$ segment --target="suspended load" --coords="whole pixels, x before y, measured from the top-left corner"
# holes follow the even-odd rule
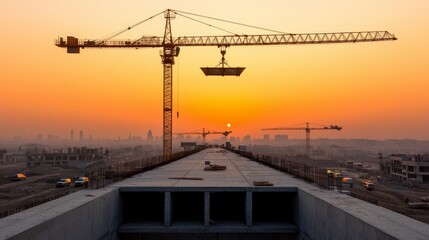
[[[206,76],[240,76],[243,71],[244,71],[245,67],[230,67],[227,63],[224,56],[226,53],[226,46],[221,46],[221,50],[222,58],[219,64],[215,67],[201,67],[201,69]],[[224,66],[226,65],[227,67]]]

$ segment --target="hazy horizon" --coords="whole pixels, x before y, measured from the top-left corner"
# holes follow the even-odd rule
[[[246,136],[250,136],[252,140],[263,140],[265,134],[269,135],[269,140],[275,140],[275,136],[280,135],[287,135],[289,140],[305,140],[305,131],[291,131],[295,134],[290,134],[286,131],[273,131],[269,133],[262,133],[258,135],[244,134],[246,135],[236,135],[232,132],[227,139],[239,139],[241,142]],[[131,133],[116,135],[105,135],[101,136],[95,135],[90,132],[88,133],[84,132],[84,141],[92,140],[92,141],[115,140],[128,140],[131,136],[131,140],[140,140],[147,141],[147,131],[144,133]],[[316,134],[312,132],[311,137],[312,140],[322,140],[326,139],[331,140],[368,140],[385,141],[394,140],[405,141],[409,140],[414,141],[429,141],[429,138],[424,139],[412,138],[376,138],[364,137],[358,138],[348,137],[344,137],[340,135],[336,137],[334,136],[329,137],[323,136],[328,134],[318,134],[316,130]],[[70,141],[70,132],[67,134],[45,134],[41,133],[34,135],[18,135],[7,137],[0,137],[0,141],[7,141],[20,140],[33,141],[37,143],[39,135],[41,135],[43,141],[48,141],[51,136],[53,139],[58,138],[57,140],[66,140]],[[224,136],[218,135],[210,135],[206,136],[206,140],[213,140],[220,139]],[[189,136],[193,139],[202,138],[200,134],[183,134],[184,137]],[[79,136],[79,132],[75,132],[74,139],[72,142],[77,143],[80,141]],[[157,133],[153,133],[153,138],[162,138],[162,132]],[[173,138],[174,140],[179,138],[177,134],[173,133],[174,134]]]

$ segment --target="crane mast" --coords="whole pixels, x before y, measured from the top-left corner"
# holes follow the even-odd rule
[[[291,33],[257,35],[235,34],[219,36],[184,36],[173,38],[171,20],[175,18],[176,14],[182,15],[184,12],[168,9],[163,12],[166,22],[163,37],[153,36],[152,37],[144,36],[138,39],[130,40],[112,40],[108,39],[100,40],[81,40],[71,36],[67,36],[66,41],[63,37],[59,37],[55,42],[56,46],[67,49],[67,53],[80,53],[80,49],[91,48],[163,48],[161,55],[163,67],[163,154],[165,160],[170,160],[172,155],[172,103],[173,73],[174,57],[178,57],[179,47],[186,46],[214,46],[218,47],[245,46],[280,45],[317,44],[371,42],[379,41],[398,40],[395,36],[387,31],[340,32],[334,33],[321,33],[289,34]],[[160,13],[128,28],[113,36],[114,37],[162,13]]]
[[[172,83],[173,79],[174,52],[175,51],[174,47],[172,34],[171,27],[171,19],[174,18],[174,13],[169,10],[168,9],[165,13],[166,22],[164,34],[163,45],[163,53],[161,57],[163,66],[163,127],[163,154],[165,160],[170,160],[172,155],[172,101],[173,87]]]

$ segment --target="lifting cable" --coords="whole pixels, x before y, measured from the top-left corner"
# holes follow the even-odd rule
[[[297,127],[301,127],[305,128],[307,123],[301,123],[299,124],[291,125],[280,127],[282,128],[286,128]]]
[[[134,24],[124,29],[112,34],[106,35],[96,40],[97,41],[101,41],[99,40],[106,41],[107,41],[125,32],[130,30],[135,27],[151,19],[156,17],[165,12],[166,11],[163,11],[159,13],[141,21]]]
[[[308,124],[315,125],[322,127],[326,127],[328,125],[324,124],[314,123],[310,123]]]
[[[201,21],[187,16],[177,13],[175,14],[189,19],[197,22],[208,26],[211,27],[215,28],[222,31],[229,33],[229,34],[238,35],[238,34],[232,32],[218,27],[212,25]]]
[[[180,64],[179,57],[177,57],[177,81],[176,79],[177,83],[177,108],[176,106],[177,110],[176,110],[177,112],[177,120],[179,117],[179,85],[180,69]]]
[[[226,20],[221,19],[207,16],[182,11],[174,10],[173,10],[176,14],[181,15],[177,13],[180,13],[187,14],[195,16],[209,19],[213,20],[220,21],[233,24],[251,28],[253,28],[266,31],[282,34],[292,34],[280,31],[264,28],[250,25]],[[181,16],[183,16],[182,14]]]
[[[277,33],[284,34],[292,34],[280,31],[250,25],[222,19],[216,18],[188,12],[176,10],[172,10],[174,13],[181,16],[197,22],[217,29],[234,35],[239,35],[237,34],[222,28],[218,27],[212,25],[196,19],[185,15],[184,14],[195,16],[212,20],[219,21],[251,28]],[[164,11],[161,12],[141,21],[138,22],[126,28],[110,34],[106,35],[95,40],[96,41],[106,41],[110,40],[115,37],[140,25],[141,24],[146,22],[166,12]]]

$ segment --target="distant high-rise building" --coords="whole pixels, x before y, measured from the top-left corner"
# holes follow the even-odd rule
[[[149,130],[147,134],[147,142],[152,143],[153,141],[153,135],[151,130]]]
[[[84,140],[83,132],[84,131],[80,130],[79,135],[79,140],[82,141]]]
[[[43,140],[43,138],[42,134],[38,134],[36,137],[37,140],[39,141]]]
[[[70,132],[70,141],[74,141],[74,131],[73,128]]]
[[[263,137],[264,140],[268,141],[269,139],[269,134],[265,134]]]
[[[243,141],[246,142],[250,142],[251,140],[251,136],[250,135],[246,135],[245,137],[244,135]]]

